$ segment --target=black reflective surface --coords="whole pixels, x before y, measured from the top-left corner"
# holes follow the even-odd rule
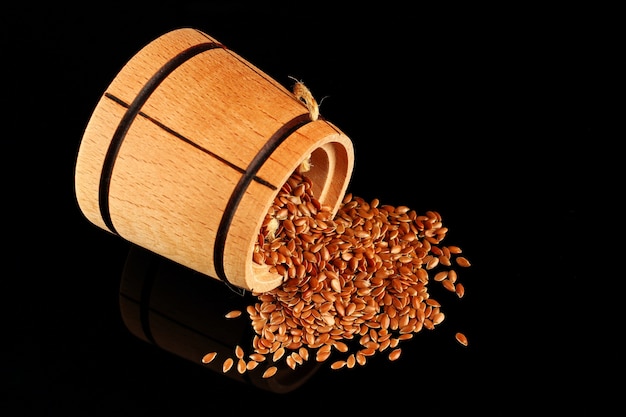
[[[478,412],[592,412],[618,406],[620,385],[607,382],[623,372],[622,348],[613,341],[622,324],[612,322],[618,316],[621,250],[608,240],[615,236],[622,188],[620,135],[610,127],[623,116],[608,100],[617,96],[617,29],[608,13],[592,10],[513,10],[494,15],[485,10],[447,10],[434,13],[388,4],[341,10],[333,3],[291,3],[194,2],[181,4],[118,7],[106,4],[66,8],[56,4],[10,6],[2,13],[3,83],[3,215],[5,232],[2,315],[3,388],[0,409],[3,416],[166,416],[319,413],[365,413],[372,415]],[[99,97],[127,59],[155,37],[180,26],[193,26],[209,34],[283,84],[302,79],[322,102],[320,114],[343,130],[355,142],[355,169],[349,188],[353,194],[391,204],[441,212],[450,243],[461,246],[473,265],[461,275],[467,294],[460,300],[443,291],[439,294],[447,319],[435,331],[421,333],[403,345],[402,357],[392,364],[382,354],[363,367],[333,371],[326,364],[276,390],[225,375],[195,361],[211,342],[228,345],[245,338],[245,327],[225,328],[214,314],[241,301],[211,281],[203,283],[183,268],[141,255],[128,243],[91,225],[80,213],[73,193],[73,167],[83,130]],[[471,342],[466,349],[453,340],[455,331],[463,331]],[[146,304],[144,286],[150,277],[153,298]],[[602,265],[617,269],[601,273]]]
[[[307,361],[293,370],[283,361],[277,363],[278,370],[274,378],[263,378],[263,374],[268,367],[269,360],[254,369],[243,373],[237,370],[237,361],[229,371],[224,372],[223,364],[226,357],[236,361],[235,350],[237,346],[243,349],[245,361],[252,352],[252,339],[254,334],[246,308],[259,300],[248,292],[237,293],[216,279],[211,279],[142,248],[132,245],[126,260],[120,283],[120,310],[122,321],[131,333],[140,339],[161,349],[219,374],[259,389],[282,394],[288,393],[300,387],[318,370],[321,364],[313,360]],[[203,356],[213,352],[217,353],[216,359],[207,363],[202,362]],[[242,313],[238,318],[226,318],[227,312],[238,311]]]

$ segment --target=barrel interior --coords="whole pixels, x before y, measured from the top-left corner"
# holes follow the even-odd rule
[[[310,169],[304,174],[311,179],[313,195],[323,204],[330,204],[332,212],[336,213],[342,201],[346,186],[346,178],[350,177],[352,167],[349,154],[344,143],[330,141],[321,145],[296,164],[297,167],[309,158]],[[261,288],[265,289],[277,287],[283,279],[280,275],[269,271],[269,267],[251,262],[253,274],[257,283],[264,283]],[[250,260],[257,240],[256,234],[250,246]],[[259,233],[267,211],[262,214],[258,229]]]

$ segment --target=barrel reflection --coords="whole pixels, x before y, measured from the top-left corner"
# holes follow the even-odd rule
[[[246,309],[257,298],[248,293],[243,296],[234,292],[220,282],[137,246],[131,245],[122,275],[119,294],[120,310],[124,324],[133,335],[164,350],[228,377],[264,390],[279,393],[290,392],[302,385],[319,369],[320,364],[315,361],[307,361],[293,370],[282,361],[276,365],[280,369],[274,377],[266,378],[261,377],[269,365],[264,362],[254,369],[241,373],[236,368],[235,346],[239,345],[246,351],[246,355],[252,352],[251,342],[254,335]],[[223,372],[222,363],[227,356],[235,359],[235,365],[229,372]],[[210,352],[217,352],[217,358],[208,364],[202,363],[203,356]],[[226,314],[233,310],[239,310],[243,312],[238,318],[225,318]]]

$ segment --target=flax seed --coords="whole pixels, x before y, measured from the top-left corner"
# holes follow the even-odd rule
[[[444,313],[440,312],[434,314],[432,318],[433,324],[436,325],[437,325],[443,322],[445,317]]]
[[[333,347],[340,352],[348,352],[349,349],[347,344],[343,342],[339,341],[334,341],[333,343]]]
[[[225,359],[222,366],[223,373],[225,373],[229,371],[232,367],[234,364],[234,359],[229,357],[230,358]]]
[[[326,361],[329,357],[331,352],[329,351],[323,352],[325,351],[318,350],[316,354],[316,361],[318,362],[322,362]]]
[[[235,348],[235,354],[238,359],[242,359],[244,356],[244,352],[240,345],[236,345]]]
[[[304,174],[309,171],[300,169],[295,172],[282,187],[267,215],[255,244],[253,260],[283,277],[283,283],[273,290],[258,295],[258,302],[246,308],[255,334],[252,344],[253,351],[245,367],[256,366],[270,354],[274,363],[282,358],[293,370],[313,356],[317,362],[326,361],[333,350],[347,357],[332,362],[331,369],[365,365],[367,357],[389,350],[388,359],[397,360],[400,355],[399,343],[410,339],[424,328],[432,330],[445,319],[442,305],[428,295],[429,274],[461,299],[465,291],[454,270],[438,271],[443,267],[450,267],[453,261],[462,268],[470,265],[466,258],[459,256],[461,249],[457,246],[439,244],[448,232],[438,211],[429,211],[419,214],[407,206],[381,205],[377,199],[368,202],[347,192],[335,215],[315,198],[311,180]],[[358,337],[361,348],[351,352],[346,341]],[[277,371],[267,367],[263,377],[270,377]],[[242,352],[236,351],[236,356],[245,363]]]
[[[468,340],[466,336],[462,333],[461,332],[457,332],[455,335],[455,339],[461,344],[464,346],[468,346]]]
[[[269,366],[264,372],[262,376],[264,378],[269,378],[273,376],[277,373],[278,368],[275,366]]]
[[[389,353],[388,357],[390,361],[394,361],[398,359],[400,357],[401,353],[401,348],[396,348]]]
[[[293,370],[295,370],[297,366],[297,362],[295,360],[292,356],[287,356],[285,360],[287,365]]]
[[[237,318],[237,317],[241,316],[242,312],[239,310],[233,310],[229,312],[224,316],[229,319],[233,318]]]
[[[467,267],[471,266],[471,264],[467,258],[462,256],[458,256],[460,257],[456,257],[455,260],[458,265],[462,267]]]
[[[434,277],[433,276],[434,281],[442,281],[448,277],[448,271],[443,271],[436,273]]]
[[[445,280],[443,280],[442,283],[443,287],[452,292],[456,292],[456,289],[455,284],[453,284],[451,280],[447,279]]]
[[[207,364],[213,361],[217,355],[217,352],[210,352],[203,356],[201,361],[203,362],[201,363]]]
[[[452,246],[448,245],[447,248],[451,254],[458,254],[462,253],[462,251],[460,247],[456,246]]]
[[[237,362],[237,371],[241,374],[245,373],[247,369],[247,364],[244,359],[240,358]]]
[[[426,265],[426,269],[430,270],[436,267],[439,263],[439,258],[435,257],[431,257],[428,261]],[[458,263],[458,258],[457,261]]]
[[[463,298],[463,297],[465,293],[464,285],[463,287],[462,283],[457,283],[455,286],[455,293],[457,294],[458,298]]]
[[[347,368],[354,368],[354,367],[356,364],[356,358],[354,353],[351,353],[346,360],[346,364]]]

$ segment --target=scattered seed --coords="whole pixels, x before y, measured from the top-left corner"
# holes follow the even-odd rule
[[[447,248],[451,254],[458,254],[462,253],[461,247],[448,245]]]
[[[356,363],[356,359],[355,354],[350,354],[347,359],[346,361],[346,365],[348,368],[352,368],[354,367]]]
[[[244,356],[244,352],[240,345],[236,345],[235,348],[235,354],[238,359],[242,359]]]
[[[432,330],[445,320],[442,304],[429,296],[429,275],[460,298],[465,294],[455,270],[439,270],[451,266],[452,261],[463,268],[471,265],[456,246],[439,246],[448,231],[439,213],[432,211],[419,214],[405,206],[381,205],[377,199],[368,202],[348,192],[335,215],[315,198],[311,179],[305,176],[311,161],[307,158],[306,163],[294,172],[280,190],[267,214],[254,248],[254,261],[283,276],[283,283],[274,289],[263,293],[253,293],[259,300],[246,308],[255,334],[252,344],[253,351],[246,364],[242,347],[236,346],[234,355],[239,359],[238,370],[242,372],[256,366],[271,354],[274,364],[282,359],[293,369],[309,360],[309,350],[317,362],[327,361],[334,350],[347,356],[331,363],[331,369],[366,365],[367,357],[385,351],[390,361],[397,360],[401,353],[399,343],[410,339],[424,328]],[[361,348],[351,352],[346,341],[357,337]],[[262,376],[267,379],[276,373],[277,366],[269,366]],[[303,98],[310,91],[304,89],[294,94],[306,104],[313,103]],[[236,313],[230,312],[226,317],[233,318]]]
[[[457,283],[455,286],[455,291],[458,297],[458,298],[462,298],[464,295],[465,291],[464,287],[461,283]]]
[[[439,258],[435,257],[431,257],[431,259],[427,262],[426,267],[426,269],[430,270],[436,267],[439,263]],[[458,258],[457,261],[458,263]]]
[[[210,352],[203,356],[201,361],[203,362],[201,363],[207,364],[213,361],[217,355],[217,352]]]
[[[305,361],[307,361],[309,358],[309,351],[304,347],[300,347],[298,351],[299,356]]]
[[[234,364],[234,359],[229,357],[223,363],[222,369],[225,374],[227,372],[231,369]]]
[[[349,348],[347,344],[343,342],[339,341],[335,341],[334,340],[333,345],[339,352],[348,352]]]
[[[440,312],[435,314],[434,314],[432,318],[433,324],[436,325],[440,324],[444,321],[445,317],[444,313]]]
[[[263,362],[266,358],[265,356],[259,353],[253,353],[249,355],[249,358],[253,361],[259,362]]]
[[[237,371],[241,374],[243,374],[247,369],[247,364],[244,359],[240,358],[237,362]]]
[[[466,336],[462,333],[461,332],[457,332],[455,335],[456,340],[461,344],[464,346],[468,346],[468,340]]]
[[[229,312],[224,316],[229,319],[233,318],[237,318],[237,317],[241,316],[242,312],[239,310],[233,310]]]
[[[471,264],[467,258],[460,256],[455,258],[457,264],[462,267],[467,267],[471,266]]]
[[[284,347],[280,347],[274,352],[272,360],[275,362],[279,361],[284,355],[285,353],[285,349]]]
[[[390,361],[394,361],[398,359],[400,357],[401,353],[401,348],[396,348],[389,353],[388,357]]]
[[[436,273],[434,277],[432,278],[436,281],[442,281],[448,277],[448,271],[443,271]]]
[[[264,372],[262,376],[264,378],[269,378],[273,376],[277,373],[277,369],[279,369],[275,366],[269,366]]]
[[[442,284],[444,288],[452,292],[456,292],[456,288],[454,284],[451,280],[447,279],[446,279],[442,281]]]

